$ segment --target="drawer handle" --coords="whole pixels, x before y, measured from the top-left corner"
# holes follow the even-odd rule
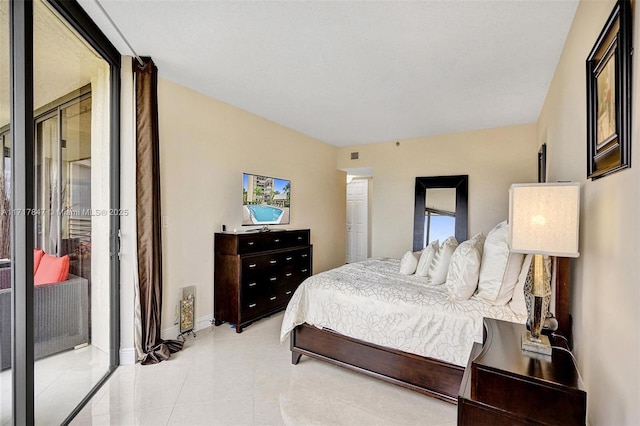
[[[274,239],[275,244],[276,243],[280,242],[280,239]]]
[[[302,240],[304,238],[302,236],[298,236],[297,238],[298,240]]]
[[[276,300],[276,299],[275,295],[273,298],[272,296],[269,300],[271,301]]]
[[[254,287],[258,284],[255,282],[251,283],[250,282],[249,287]]]
[[[251,264],[250,263],[249,268],[254,268],[258,265],[256,264]]]
[[[292,293],[292,291],[288,291],[284,294],[288,295]]]
[[[305,258],[309,256],[306,254],[302,254],[302,256],[300,257]]]
[[[271,276],[270,281],[272,281],[272,282],[277,280],[277,278],[276,277],[272,277]]]
[[[256,306],[256,303],[252,303],[254,304],[250,304],[249,307],[250,308],[252,308]]]
[[[285,260],[289,261],[292,260],[292,257],[290,256],[285,258],[287,259]]]
[[[277,262],[277,260],[270,260],[269,263],[272,264],[276,264]]]
[[[286,277],[288,277],[292,276],[292,273],[288,273],[287,272]]]
[[[308,271],[308,269],[303,269],[304,270],[300,271],[304,273]]]
[[[251,246],[255,244],[253,243],[255,242],[251,241],[247,243],[249,244],[247,245]]]

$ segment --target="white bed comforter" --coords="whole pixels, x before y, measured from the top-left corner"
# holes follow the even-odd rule
[[[281,330],[281,341],[285,340],[292,329],[303,323],[330,329],[344,335],[379,345],[441,360],[461,366],[466,366],[473,342],[482,342],[482,318],[489,317],[514,322],[524,323],[526,318],[513,312],[506,306],[493,306],[473,297],[467,301],[459,302],[449,301],[445,285],[429,286],[425,277],[399,275],[399,260],[377,258],[344,266],[312,276],[302,283],[293,296],[286,309]]]

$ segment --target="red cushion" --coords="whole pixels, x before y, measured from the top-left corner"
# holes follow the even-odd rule
[[[34,284],[38,285],[56,283],[64,281],[68,279],[69,267],[69,258],[67,255],[60,257],[51,256],[45,253],[44,254],[34,277]]]
[[[44,254],[44,251],[40,249],[34,249],[34,276],[37,271],[39,265]]]

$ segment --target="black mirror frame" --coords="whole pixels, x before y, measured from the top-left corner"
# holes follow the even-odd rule
[[[422,177],[416,177],[415,188],[414,223],[413,251],[423,250],[424,245],[425,199],[426,190],[430,188],[456,188],[455,238],[460,242],[465,241],[467,237],[468,193],[468,175],[454,175],[452,176]]]

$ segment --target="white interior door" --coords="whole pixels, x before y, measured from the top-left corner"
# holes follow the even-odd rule
[[[353,179],[347,186],[347,257],[346,262],[351,263],[366,260],[368,256],[368,179]]]

